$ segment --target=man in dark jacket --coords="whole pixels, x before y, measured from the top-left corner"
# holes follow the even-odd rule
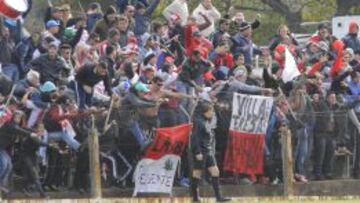
[[[14,62],[15,47],[15,43],[10,36],[10,32],[8,28],[0,25],[0,51],[1,49],[0,56],[0,62],[2,66],[2,72],[7,76],[14,81],[17,81],[19,78],[19,71],[17,66]]]
[[[1,126],[0,131],[0,165],[1,163],[0,172],[0,190],[3,192],[7,193],[9,192],[8,187],[9,178],[12,171],[12,162],[10,157],[7,151],[6,150],[13,145],[18,137],[29,137],[36,138],[37,136],[36,134],[23,128],[20,126],[22,122],[22,117],[23,113],[18,112],[14,112],[14,114],[10,121]]]
[[[55,43],[51,43],[48,50],[48,53],[41,56],[33,60],[29,63],[30,68],[40,73],[40,81],[42,85],[45,81],[50,81],[56,84],[59,84],[66,83],[66,79],[62,77],[62,76],[64,72],[68,72],[69,68],[66,67],[66,63],[64,59],[58,55],[58,47]]]
[[[160,0],[152,0],[149,6],[150,7],[145,8],[147,7],[141,2],[138,2],[135,7],[136,9],[134,17],[135,19],[135,23],[134,34],[139,38],[145,33],[149,31],[150,27],[151,16],[154,11],[160,2]]]
[[[316,113],[315,117],[314,134],[314,145],[315,153],[314,170],[315,180],[322,180],[325,178],[330,178],[331,176],[334,158],[335,146],[335,131],[337,127],[335,120],[336,115],[336,111],[340,109],[336,101],[336,97],[335,93],[331,92],[327,96],[326,102],[320,99],[313,100],[313,108]]]
[[[194,90],[201,92],[203,83],[203,74],[210,70],[212,64],[210,62],[203,60],[201,54],[199,50],[194,50],[190,59],[187,60],[184,65],[181,73],[179,74],[177,83],[176,84],[176,90],[181,93],[194,96],[192,95],[196,94]],[[188,99],[183,99],[180,105],[189,113],[192,107],[192,102]],[[179,115],[181,123],[184,123],[188,120],[184,114]]]
[[[193,200],[197,202],[200,201],[198,185],[201,179],[201,174],[203,169],[206,168],[209,172],[212,178],[212,184],[217,201],[220,202],[230,201],[230,199],[222,197],[220,192],[219,177],[219,170],[217,166],[215,155],[215,135],[214,130],[216,127],[216,122],[213,120],[215,116],[213,106],[208,102],[200,102],[196,108],[195,113],[193,124],[194,124],[191,139],[191,149],[193,162],[193,166],[191,186],[191,193]]]
[[[252,36],[252,30],[251,26],[248,22],[244,22],[240,24],[239,32],[231,38],[231,40],[233,44],[231,48],[231,51],[235,58],[236,57],[240,54],[243,54],[245,59],[245,64],[250,65],[252,65],[252,61],[253,55],[258,54],[258,55],[262,54],[261,50],[255,47],[254,43],[253,43],[251,38]]]
[[[103,18],[103,15],[101,11],[101,6],[98,2],[94,2],[89,5],[89,6],[86,13],[87,19],[86,28],[88,32],[91,32],[97,21],[98,21]]]
[[[21,80],[16,83],[16,87],[14,93],[14,95],[18,97],[18,98],[22,98],[25,94],[28,89],[31,88],[37,88],[40,84],[40,75],[38,72],[31,70],[27,73],[26,78],[25,78]]]
[[[358,38],[359,26],[356,22],[351,22],[349,26],[349,32],[342,40],[344,43],[346,48],[350,48],[353,49],[354,52],[359,52],[360,50],[360,39]]]
[[[77,74],[75,80],[73,84],[71,84],[72,88],[76,93],[77,97],[77,101],[80,108],[90,107],[92,104],[93,93],[94,86],[101,81],[103,81],[106,90],[109,96],[112,96],[111,82],[109,76],[108,69],[108,65],[106,61],[101,61],[97,64],[88,64],[81,68]]]
[[[131,88],[129,93],[125,97],[122,102],[121,108],[118,115],[122,122],[119,123],[121,128],[125,130],[129,130],[135,137],[138,144],[141,150],[145,149],[148,143],[146,138],[140,127],[139,122],[139,112],[141,109],[154,107],[156,106],[156,102],[145,99],[145,94],[150,91],[144,83],[138,82],[135,86]]]

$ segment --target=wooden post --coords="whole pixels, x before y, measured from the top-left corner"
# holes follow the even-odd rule
[[[281,134],[282,148],[282,160],[283,168],[284,196],[288,197],[294,195],[294,181],[293,162],[292,151],[291,134],[290,130],[286,127],[282,127],[282,129],[280,129]]]
[[[101,182],[100,161],[99,145],[98,134],[97,130],[95,126],[94,116],[92,116],[92,129],[89,138],[89,151],[90,169],[91,189],[91,197],[95,199],[101,199],[102,197]]]

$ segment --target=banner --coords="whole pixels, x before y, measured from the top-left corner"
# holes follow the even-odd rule
[[[169,128],[160,128],[156,130],[156,135],[152,143],[147,150],[145,154],[144,158],[157,159],[158,159],[168,154],[172,154],[176,155],[181,156],[188,143],[189,135],[192,129],[192,125],[190,124],[186,124],[178,126]]]
[[[180,160],[180,157],[176,155],[164,155],[161,159],[157,160],[147,159],[143,159],[138,163],[134,174],[135,182],[135,189],[133,195],[134,197],[139,193],[160,193],[171,194],[173,184],[176,170],[178,164]]]
[[[273,97],[268,97],[249,95],[244,95],[235,93],[233,99],[233,106],[230,130],[227,148],[225,155],[224,166],[224,170],[237,173],[243,173],[251,175],[259,174],[263,173],[264,136],[266,132],[271,111],[273,104]]]

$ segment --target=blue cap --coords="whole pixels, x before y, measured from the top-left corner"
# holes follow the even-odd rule
[[[54,20],[49,20],[46,24],[46,28],[48,29],[53,27],[60,26],[60,23],[58,21]]]
[[[135,86],[135,88],[138,92],[142,92],[146,93],[150,92],[150,91],[147,86],[143,83],[142,82],[138,82]]]
[[[52,82],[50,81],[45,82],[40,88],[40,91],[44,93],[47,93],[56,91],[57,89],[56,85]]]

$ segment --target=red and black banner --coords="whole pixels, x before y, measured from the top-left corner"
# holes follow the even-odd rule
[[[160,128],[156,130],[156,135],[152,143],[147,150],[144,157],[142,158],[159,159],[163,156],[169,154],[174,154],[180,156],[181,156],[185,149],[188,143],[189,136],[192,129],[192,124],[186,124],[178,126],[169,128]]]

